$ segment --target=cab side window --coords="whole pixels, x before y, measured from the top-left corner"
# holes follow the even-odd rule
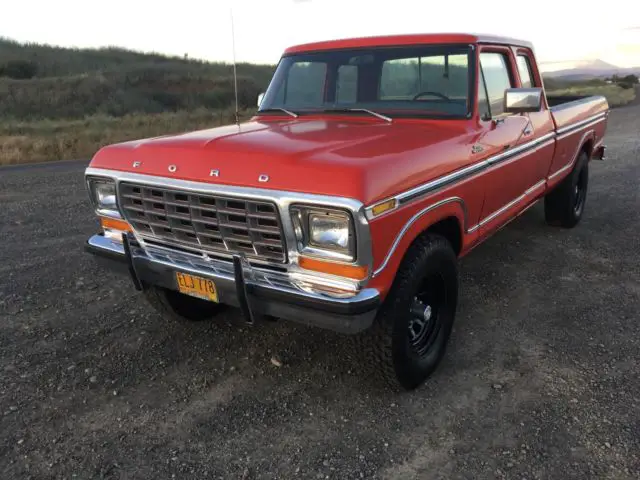
[[[528,57],[524,55],[517,55],[517,62],[518,72],[521,80],[522,88],[530,88],[534,86],[532,79],[533,78],[532,73],[530,62]]]
[[[481,78],[484,79],[484,86],[488,103],[488,109],[492,118],[504,114],[504,98],[505,90],[513,86],[509,68],[509,59],[504,53],[484,52],[480,54]]]

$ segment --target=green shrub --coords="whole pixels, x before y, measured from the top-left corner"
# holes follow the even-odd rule
[[[0,67],[0,77],[6,77],[19,80],[32,78],[36,75],[38,68],[35,62],[23,60],[10,60]]]

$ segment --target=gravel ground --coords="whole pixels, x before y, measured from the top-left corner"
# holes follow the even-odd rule
[[[539,204],[462,260],[462,298],[451,344],[442,366],[423,387],[412,393],[395,396],[374,388],[353,358],[352,341],[337,334],[278,321],[251,330],[234,322],[239,316],[232,312],[222,323],[183,326],[165,322],[149,309],[127,279],[102,271],[81,248],[97,227],[82,181],[83,165],[77,163],[0,169],[0,473],[2,479],[25,478],[452,478],[640,478],[640,260],[640,196],[640,105],[612,111],[608,136],[608,162],[592,162],[589,198],[582,224],[570,231],[546,227]],[[283,365],[272,364],[274,354]]]

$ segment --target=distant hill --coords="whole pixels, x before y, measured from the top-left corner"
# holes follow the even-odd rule
[[[624,76],[630,74],[640,74],[640,66],[632,68],[622,68],[599,59],[579,63],[574,67],[569,69],[565,69],[548,72],[544,72],[545,78],[555,78],[567,81],[574,81],[587,80],[593,78],[601,78],[610,77],[615,74],[619,76]]]
[[[155,113],[173,111],[194,110],[200,108],[221,109],[230,107],[234,101],[232,64],[207,62],[152,53],[142,53],[119,48],[81,49],[66,48],[37,44],[23,44],[0,37],[0,117],[22,120],[36,118],[77,118],[95,114],[119,116],[129,113]],[[274,70],[275,66],[241,63],[237,66],[240,107],[254,106],[259,93],[265,90]]]

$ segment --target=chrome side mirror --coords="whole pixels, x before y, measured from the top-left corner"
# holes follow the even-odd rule
[[[258,96],[257,102],[257,106],[260,107],[260,105],[263,99],[265,94],[264,93],[260,93]]]
[[[504,109],[505,113],[518,113],[537,112],[541,110],[542,106],[542,88],[512,88],[505,90],[504,101]]]

